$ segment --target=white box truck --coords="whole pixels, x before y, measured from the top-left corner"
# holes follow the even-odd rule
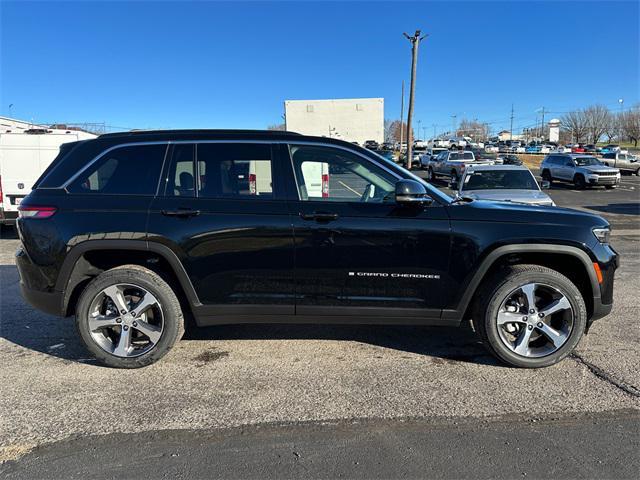
[[[31,131],[11,133],[0,133],[0,225],[15,223],[18,207],[22,199],[29,194],[33,185],[58,154],[60,145],[67,143],[96,137],[86,132],[66,130],[35,129]]]

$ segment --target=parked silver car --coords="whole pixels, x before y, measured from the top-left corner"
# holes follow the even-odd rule
[[[546,156],[543,161],[540,168],[542,179],[551,182],[558,180],[572,183],[579,189],[583,189],[589,186],[604,186],[608,189],[616,188],[620,181],[620,173],[619,169],[606,166],[599,160],[591,155],[581,154],[573,154],[553,153]]]
[[[457,196],[481,200],[504,201],[534,205],[555,206],[554,202],[546,193],[542,192],[540,186],[529,169],[523,166],[507,165],[484,165],[482,166],[472,166],[467,169],[460,183],[453,182],[449,185],[456,190]],[[548,188],[548,182],[543,182],[543,188]]]
[[[605,165],[615,167],[623,171],[627,171],[631,173],[635,173],[635,175],[640,176],[640,158],[628,153],[612,152],[603,154],[601,160]]]

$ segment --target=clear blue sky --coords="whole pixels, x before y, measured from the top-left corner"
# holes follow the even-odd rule
[[[137,128],[262,128],[281,121],[284,99],[385,97],[385,117],[399,118],[401,81],[410,77],[410,44],[401,34],[420,28],[431,35],[421,45],[417,84],[416,117],[431,135],[434,122],[440,131],[450,129],[452,114],[491,122],[494,130],[508,128],[511,103],[515,104],[515,128],[535,124],[537,109],[544,106],[555,115],[597,102],[618,109],[618,98],[624,98],[626,108],[639,101],[639,2],[420,2],[288,3],[148,2],[14,2],[0,1],[1,58],[0,113],[38,122],[104,122],[108,125]]]

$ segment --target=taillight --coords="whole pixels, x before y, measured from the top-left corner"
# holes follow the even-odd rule
[[[329,196],[329,174],[323,174],[322,177],[322,186],[321,184],[322,190],[322,197],[324,198],[328,198]]]
[[[57,207],[47,206],[22,206],[22,205],[18,207],[18,213],[20,218],[48,218],[54,215],[57,210]]]
[[[254,174],[249,174],[249,191],[251,195],[256,195],[257,190],[256,183],[256,175]]]
[[[1,175],[0,178],[0,204],[4,203],[3,202],[3,198],[2,185]]]

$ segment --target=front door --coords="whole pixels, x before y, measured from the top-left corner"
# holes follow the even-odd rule
[[[174,144],[171,148],[170,159],[165,170],[166,185],[152,204],[149,225],[149,241],[162,243],[170,247],[179,257],[192,283],[201,307],[196,307],[196,314],[206,318],[207,323],[224,322],[226,315],[246,315],[248,321],[255,321],[255,314],[294,314],[293,235],[287,204],[282,191],[279,168],[272,155],[272,145],[264,143],[202,143]]]
[[[289,155],[297,185],[297,198],[292,203],[296,256],[296,313],[304,315],[366,315],[370,317],[439,317],[447,289],[450,240],[448,216],[445,207],[435,202],[426,208],[404,207],[395,204],[395,184],[399,176],[384,166],[383,162],[377,163],[355,152],[337,146],[289,145]]]

